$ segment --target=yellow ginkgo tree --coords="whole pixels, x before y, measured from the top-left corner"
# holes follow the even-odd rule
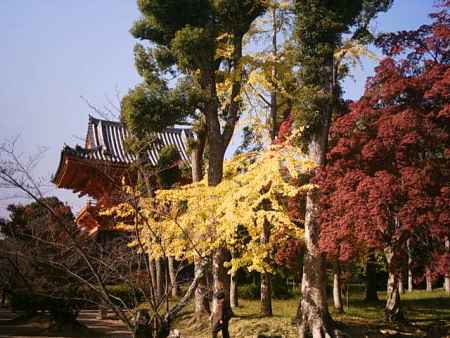
[[[225,248],[235,254],[227,264],[230,274],[240,268],[271,274],[274,266],[273,251],[289,239],[302,239],[303,229],[298,220],[293,220],[288,216],[287,200],[297,196],[311,188],[311,184],[300,184],[316,165],[302,155],[296,147],[285,145],[273,146],[263,152],[241,154],[226,162],[223,181],[215,187],[208,186],[206,179],[195,183],[166,190],[159,190],[153,198],[140,198],[137,205],[121,204],[107,212],[123,220],[118,226],[137,230],[137,237],[130,245],[147,254],[152,259],[173,256],[179,261],[193,261],[198,257],[203,258],[208,257],[218,248]]]

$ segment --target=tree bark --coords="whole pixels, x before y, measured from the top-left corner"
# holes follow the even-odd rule
[[[214,69],[202,69],[201,82],[202,89],[207,90],[208,99],[208,103],[205,110],[207,137],[209,149],[208,154],[208,186],[216,186],[222,181],[223,175],[223,169],[224,155],[233,135],[236,124],[239,119],[241,104],[240,96],[243,77],[242,66],[241,62],[242,54],[242,44],[243,34],[236,33],[233,36],[232,79],[230,101],[223,110],[226,116],[226,121],[222,128],[219,118],[219,104],[216,85],[216,74]],[[213,254],[213,286],[214,292],[221,290],[225,292],[224,310],[228,313],[232,313],[230,303],[229,291],[230,283],[229,276],[223,264],[229,255],[228,250],[224,247],[218,247]],[[220,318],[221,309],[215,296],[213,302],[212,315]],[[228,325],[228,321],[225,321],[224,325]]]
[[[272,32],[273,30],[272,37],[272,57],[274,63],[272,67],[272,82],[273,88],[271,92],[270,111],[272,128],[271,129],[271,136],[272,142],[276,137],[278,132],[277,117],[277,85],[277,73],[276,62],[278,59],[277,36],[278,31],[277,18],[277,8],[273,6],[272,11]]]
[[[432,280],[431,269],[428,267],[426,267],[425,270],[426,287],[426,291],[429,292],[431,292],[433,289],[432,284]]]
[[[260,292],[261,308],[260,312],[262,316],[271,316],[273,315],[272,308],[272,277],[270,273],[266,272],[262,273],[261,274],[261,288]]]
[[[237,285],[236,272],[232,272],[231,274],[230,281],[230,304],[232,308],[238,307],[238,292]]]
[[[341,284],[341,275],[340,266],[339,262],[335,262],[334,266],[333,277],[333,297],[335,312],[338,313],[343,313],[342,293],[341,290],[342,289]]]
[[[444,290],[449,293],[450,293],[450,271],[447,271],[447,273],[444,277]],[[445,247],[447,252],[450,252],[450,239],[447,237],[445,240]]]
[[[404,286],[403,275],[404,275],[403,271],[401,271],[398,277],[398,284],[399,294],[404,294]]]
[[[203,157],[206,140],[206,130],[204,130],[205,126],[199,124],[196,134],[196,138],[194,146],[193,145],[191,153],[192,171],[192,182],[200,182],[203,178]]]
[[[197,286],[195,290],[194,307],[195,317],[198,319],[208,316],[210,312],[209,304],[207,294],[207,284],[206,280],[207,268],[204,267],[203,268],[199,258],[196,258],[194,264],[194,270],[196,275],[199,272],[200,268],[206,269],[203,275],[199,280]]]
[[[300,304],[301,310],[301,314],[298,324],[298,332],[299,338],[304,338],[309,330],[313,338],[326,338],[336,336],[335,324],[330,315],[328,310],[326,294],[326,274],[324,260],[319,248],[320,225],[319,200],[320,194],[318,189],[312,189],[307,192],[305,220],[305,233],[304,237],[306,248],[304,259],[302,287],[302,296]],[[326,107],[322,113],[321,118],[321,125],[317,133],[311,136],[311,140],[308,145],[308,157],[312,160],[319,166],[324,165],[327,145],[329,126],[331,115],[331,107]]]
[[[394,257],[393,249],[389,246],[385,248],[385,254],[387,262],[388,268],[387,298],[385,308],[385,320],[390,322],[402,320],[404,318],[400,306],[400,296],[398,288],[398,278],[395,270]]]
[[[368,302],[375,302],[379,301],[377,292],[376,275],[376,262],[374,254],[369,254],[366,264],[366,292],[365,301]]]
[[[412,292],[413,290],[413,277],[412,266],[413,264],[412,259],[412,255],[410,245],[410,241],[408,238],[407,242],[407,246],[408,262],[408,292]]]
[[[149,260],[149,264],[150,276],[153,290],[153,294],[156,298],[157,296],[157,287],[156,268],[156,263],[154,259],[150,259],[152,260]]]
[[[194,302],[194,317],[198,319],[204,318],[209,315],[210,311],[208,298],[207,295],[207,274],[210,270],[201,262],[199,257],[196,257],[194,261],[194,274],[200,273],[200,269],[205,269],[198,281],[195,291]],[[203,178],[203,157],[206,141],[206,126],[203,124],[198,124],[196,132],[196,140],[191,152],[192,170],[192,182],[200,182]]]
[[[307,194],[305,228],[305,238],[306,250],[304,258],[304,270],[302,284],[302,296],[300,304],[300,316],[298,326],[298,330],[299,338],[304,338],[309,330],[313,338],[335,337],[334,328],[334,323],[328,311],[326,292],[326,277],[324,260],[319,250],[319,235],[320,231],[318,206],[319,194],[318,190],[310,190]]]
[[[213,289],[215,294],[219,291],[223,291],[225,295],[224,306],[222,310],[217,302],[217,297],[213,297],[212,311],[213,315],[220,313],[224,310],[224,313],[232,313],[230,303],[230,277],[227,270],[224,266],[224,263],[230,259],[228,250],[222,247],[215,250],[213,257]]]
[[[171,257],[168,257],[168,267],[170,280],[171,286],[171,291],[172,297],[178,297],[179,295],[179,285],[177,284],[176,277],[175,259],[172,255]]]
[[[261,275],[260,288],[260,292],[261,310],[260,312],[262,316],[273,316],[272,307],[272,278],[271,274],[267,272],[263,272]],[[263,223],[263,230],[261,236],[261,244],[263,245],[268,243],[270,239],[270,225],[266,218]]]

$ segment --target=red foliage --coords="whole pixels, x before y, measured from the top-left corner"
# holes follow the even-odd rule
[[[366,248],[382,249],[389,244],[402,251],[407,238],[411,238],[414,243],[427,238],[427,251],[439,256],[435,261],[441,271],[448,271],[450,255],[443,250],[443,239],[450,235],[450,36],[449,0],[442,11],[432,15],[433,24],[424,25],[415,31],[384,35],[377,42],[387,56],[376,69],[376,74],[368,81],[364,95],[359,101],[351,104],[350,112],[338,118],[332,125],[327,163],[316,175],[315,180],[321,187],[321,247],[323,251],[342,260],[348,260],[364,253]]]
[[[301,266],[301,260],[302,254],[304,250],[304,242],[296,239],[290,239],[286,241],[284,246],[277,248],[275,255],[275,262],[279,265],[284,267],[291,271],[299,271]]]
[[[290,114],[286,119],[284,119],[279,128],[277,138],[272,142],[275,144],[279,144],[283,143],[290,134],[291,134],[293,122],[293,118]]]

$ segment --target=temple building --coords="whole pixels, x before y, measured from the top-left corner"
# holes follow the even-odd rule
[[[60,188],[70,189],[81,197],[87,196],[91,199],[79,213],[76,220],[79,227],[90,234],[94,234],[99,230],[111,228],[111,222],[108,218],[99,215],[99,209],[110,207],[120,202],[122,184],[133,184],[137,179],[136,167],[137,157],[126,150],[125,141],[130,134],[123,124],[119,122],[99,119],[89,116],[87,132],[84,147],[78,145],[74,147],[65,145],[62,151],[58,167],[52,181]],[[162,132],[151,135],[155,141],[149,147],[144,156],[146,164],[157,167],[160,151],[164,148],[169,146],[175,148],[179,154],[182,162],[190,166],[187,142],[193,135],[190,129],[176,128],[167,128]]]

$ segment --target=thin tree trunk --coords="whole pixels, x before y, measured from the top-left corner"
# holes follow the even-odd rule
[[[107,306],[102,302],[100,305],[99,303],[98,312],[97,318],[102,320],[107,319],[107,315],[108,311],[107,310]]]
[[[261,273],[260,289],[261,311],[261,316],[272,316],[272,277],[270,273],[266,272]],[[261,244],[263,245],[268,243],[270,238],[270,225],[266,218],[263,224],[263,230],[261,236]]]
[[[208,315],[209,315],[210,311],[209,304],[207,296],[207,282],[206,280],[207,268],[203,267],[203,269],[206,269],[204,275],[200,278],[197,286],[195,290],[194,306],[195,316],[198,319],[203,318]],[[194,270],[196,274],[198,273],[200,268],[202,268],[202,265],[199,259],[200,258],[196,258],[194,262]]]
[[[398,284],[399,294],[404,294],[404,285],[403,276],[404,274],[402,270],[399,274],[398,279]]]
[[[335,311],[338,313],[343,313],[342,293],[341,290],[342,289],[341,284],[341,274],[339,261],[334,264],[333,279],[333,298]]]
[[[408,238],[407,242],[407,246],[408,262],[408,292],[412,292],[413,290],[413,276],[412,267],[413,263],[412,260],[412,256],[410,244],[410,240]]]
[[[365,301],[370,302],[375,302],[379,301],[377,292],[376,275],[376,263],[374,254],[369,254],[366,264],[366,292]]]
[[[450,293],[450,271],[447,271],[447,273],[444,277],[444,290],[449,293]],[[448,254],[450,251],[450,239],[447,237],[445,240],[445,247]]]
[[[272,126],[271,131],[271,139],[275,140],[278,132],[277,117],[277,73],[276,62],[278,58],[277,37],[278,30],[277,23],[277,11],[276,7],[272,7],[272,28],[273,32],[272,37],[272,57],[274,63],[272,67],[272,76],[273,88],[271,92],[270,112],[271,116],[271,122]]]
[[[157,286],[156,267],[156,263],[154,259],[152,259],[149,261],[149,265],[151,281],[153,289],[153,294],[156,298],[157,296]]]
[[[385,320],[390,322],[394,321],[398,321],[403,319],[403,314],[400,307],[400,296],[398,288],[398,280],[397,275],[395,271],[395,266],[393,261],[394,257],[393,249],[390,247],[385,248],[385,254],[387,262],[388,268],[387,298],[385,308]]]
[[[409,268],[408,271],[408,292],[412,292],[413,290],[413,274],[411,268]]]
[[[175,259],[172,255],[171,257],[168,257],[168,267],[170,280],[171,286],[171,293],[173,297],[178,297],[179,295],[179,285],[177,284],[176,277]]]
[[[200,182],[203,178],[203,157],[206,140],[206,130],[204,130],[205,126],[200,124],[196,133],[196,139],[191,152],[192,172],[192,182]]]
[[[230,277],[227,270],[224,266],[224,263],[229,260],[229,251],[222,247],[215,250],[213,257],[213,287],[214,293],[221,291],[223,291],[225,295],[223,313],[232,313],[230,303]],[[218,313],[222,313],[219,303],[218,305],[217,297],[213,297],[212,312],[217,314]]]
[[[231,274],[230,281],[230,304],[232,308],[238,307],[238,294],[236,272],[232,272]]]
[[[428,267],[426,267],[425,270],[426,287],[426,291],[429,292],[431,292],[433,290],[432,285],[432,278],[431,269]]]

